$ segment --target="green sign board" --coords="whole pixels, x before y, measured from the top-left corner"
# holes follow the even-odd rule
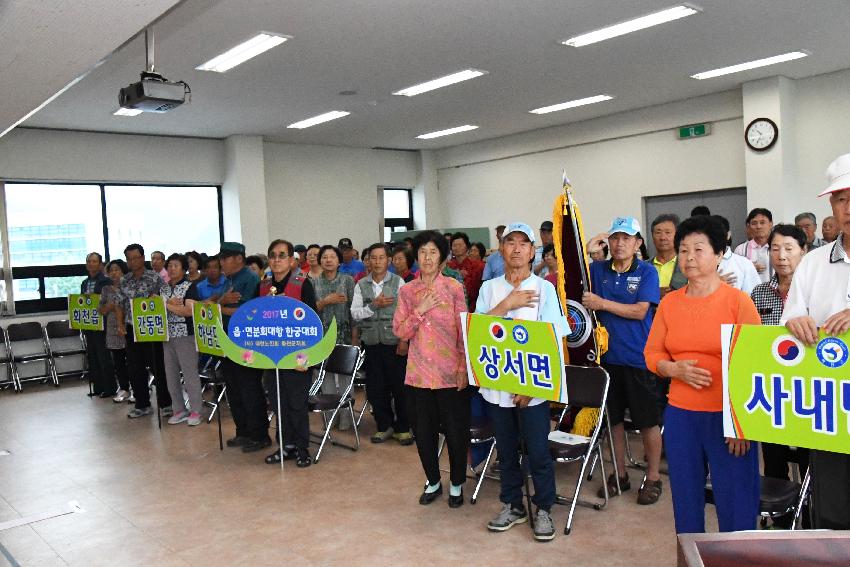
[[[68,300],[68,316],[71,329],[94,331],[104,331],[104,318],[98,310],[100,299],[100,294],[70,294]]]
[[[134,298],[131,305],[134,336],[135,342],[164,342],[168,340],[168,333],[166,309],[163,298],[159,296],[154,296],[147,298]]]
[[[834,338],[821,332],[816,346],[806,346],[791,335],[784,326],[724,325],[721,332],[723,350],[724,432],[725,436],[850,454],[850,340],[850,333]]]
[[[474,313],[461,315],[469,383],[476,386],[565,403],[566,395],[562,342],[556,334],[553,325],[545,322],[510,319]]]
[[[710,128],[708,124],[695,124],[678,128],[678,139],[686,139],[700,137],[708,135],[710,132]]]
[[[226,356],[219,340],[219,332],[222,332],[221,307],[217,304],[209,304],[196,301],[193,305],[193,315],[194,333],[196,346],[198,353],[208,354],[221,357]]]

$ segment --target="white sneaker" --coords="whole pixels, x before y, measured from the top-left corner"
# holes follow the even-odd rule
[[[202,418],[200,413],[193,412],[188,415],[187,422],[189,426],[196,426],[202,424]]]
[[[130,393],[127,391],[120,388],[113,398],[113,403],[121,403],[125,401],[130,397]]]
[[[189,413],[186,409],[175,413],[168,419],[168,424],[173,425],[185,422],[189,419]]]

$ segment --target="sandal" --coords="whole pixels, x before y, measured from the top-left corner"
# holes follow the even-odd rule
[[[637,503],[641,505],[648,505],[655,504],[659,499],[662,492],[662,481],[660,480],[652,481],[646,480],[641,487],[638,494]]]
[[[279,464],[281,463],[280,451],[278,450],[264,458],[265,463],[270,465]],[[288,449],[284,448],[283,453],[283,460],[292,460],[296,458],[296,455],[294,449]]]

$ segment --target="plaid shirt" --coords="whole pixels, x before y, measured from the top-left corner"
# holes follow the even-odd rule
[[[778,277],[774,274],[768,282],[761,283],[754,288],[751,294],[751,297],[758,311],[762,325],[779,325],[781,316],[785,305],[785,300],[779,295],[778,288]]]

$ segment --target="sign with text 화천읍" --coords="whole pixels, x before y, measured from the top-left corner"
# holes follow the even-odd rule
[[[221,329],[217,335],[226,357],[244,366],[267,369],[288,369],[308,367],[319,363],[330,355],[336,344],[336,322],[334,318],[325,334],[319,316],[308,306],[302,302],[286,296],[276,295],[252,299],[241,306],[230,318],[227,335]]]
[[[196,348],[199,353],[221,357],[225,356],[219,337],[219,332],[222,328],[220,305],[212,303],[204,303],[197,301],[193,303],[193,319]]]
[[[98,310],[100,299],[100,294],[70,294],[68,298],[68,316],[71,329],[95,331],[104,331],[104,326],[103,317]]]
[[[133,298],[131,304],[134,338],[134,342],[163,342],[168,341],[168,332],[165,302],[160,295],[146,298]]]
[[[562,344],[551,323],[513,319],[473,313],[462,313],[461,318],[469,381],[471,385],[563,403],[567,402]]]
[[[850,333],[835,337],[820,333],[816,346],[806,346],[791,335],[785,327],[748,325],[723,325],[721,332],[723,352],[724,436],[850,454]]]

